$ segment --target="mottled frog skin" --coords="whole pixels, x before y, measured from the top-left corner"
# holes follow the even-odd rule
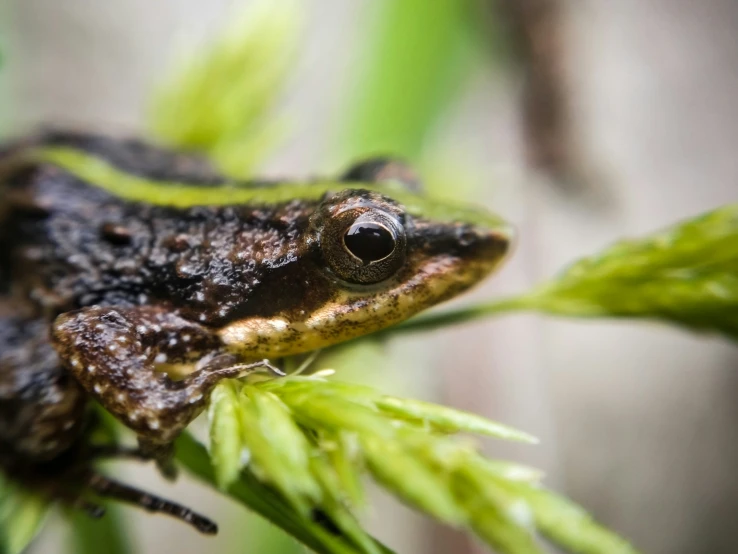
[[[105,449],[94,450],[86,439],[91,425],[89,403],[92,398],[138,435],[140,447],[134,455],[155,459],[165,474],[172,474],[171,442],[203,410],[215,385],[224,378],[233,378],[283,357],[328,346],[387,327],[475,285],[496,267],[509,246],[510,230],[498,218],[475,210],[430,204],[414,191],[416,180],[401,163],[378,159],[353,167],[342,179],[291,184],[280,182],[235,183],[218,175],[202,157],[171,152],[136,141],[73,133],[51,133],[8,146],[0,155],[0,461],[9,473],[21,476],[49,475],[50,493],[96,512],[79,494],[86,489],[178,516],[205,532],[215,532],[214,523],[184,508],[107,479],[91,470],[91,461]],[[72,491],[53,486],[63,474],[78,486]]]

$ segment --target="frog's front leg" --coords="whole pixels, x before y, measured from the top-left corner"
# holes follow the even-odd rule
[[[124,308],[106,307],[90,307],[60,315],[53,324],[52,340],[64,366],[91,396],[127,426],[137,432],[143,453],[157,459],[163,469],[171,453],[171,442],[203,409],[214,386],[223,378],[234,377],[255,364],[238,364],[232,356],[218,356],[222,347],[220,339],[206,328],[161,308],[149,307]],[[197,370],[177,382],[156,369],[157,365],[164,364],[194,364]]]

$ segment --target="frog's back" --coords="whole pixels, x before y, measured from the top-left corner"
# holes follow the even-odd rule
[[[196,190],[199,201],[213,196],[230,199],[234,184],[220,176],[200,157],[161,149],[141,142],[78,134],[54,134],[10,148],[0,159],[0,183],[5,201],[0,212],[0,259],[5,272],[0,279],[5,292],[31,300],[42,311],[53,314],[95,304],[126,306],[154,303],[190,307],[202,322],[229,316],[223,306],[243,303],[274,268],[297,258],[299,232],[306,227],[313,201],[214,203],[145,201],[146,195],[130,195],[126,187],[145,185],[147,195],[163,193],[169,199],[179,200]],[[32,155],[40,151],[82,155],[85,172],[77,172],[43,156]],[[271,182],[239,183],[240,191],[249,185],[266,190]],[[106,167],[99,179],[95,180],[96,163]],[[110,170],[115,174],[112,186],[105,177]]]
[[[202,158],[155,148],[136,140],[123,140],[87,134],[51,133],[9,147],[0,152],[0,185],[3,199],[0,217],[0,291],[30,297],[46,311],[57,312],[97,302],[133,303],[144,288],[146,257],[152,242],[152,219],[164,225],[170,219],[173,226],[180,218],[170,210],[127,201],[52,164],[25,158],[25,154],[40,146],[70,148],[99,156],[122,171],[163,182],[195,182],[199,185],[217,185],[221,179]]]

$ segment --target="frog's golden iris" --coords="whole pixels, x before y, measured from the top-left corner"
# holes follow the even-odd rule
[[[365,192],[362,205],[355,205],[354,199],[355,191],[351,191],[327,199],[320,205],[311,219],[313,233],[320,244],[326,267],[338,277],[349,283],[368,285],[379,283],[392,277],[405,261],[407,244],[404,222],[400,220],[401,213],[396,210],[389,200],[378,195]],[[343,195],[348,195],[348,207],[341,211],[334,210],[335,206],[343,203]]]

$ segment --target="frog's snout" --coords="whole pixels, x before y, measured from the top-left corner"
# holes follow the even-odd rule
[[[479,225],[468,224],[457,228],[456,237],[458,252],[461,258],[482,263],[491,263],[496,265],[511,249],[515,234],[514,229],[509,225],[500,225],[493,228]]]

